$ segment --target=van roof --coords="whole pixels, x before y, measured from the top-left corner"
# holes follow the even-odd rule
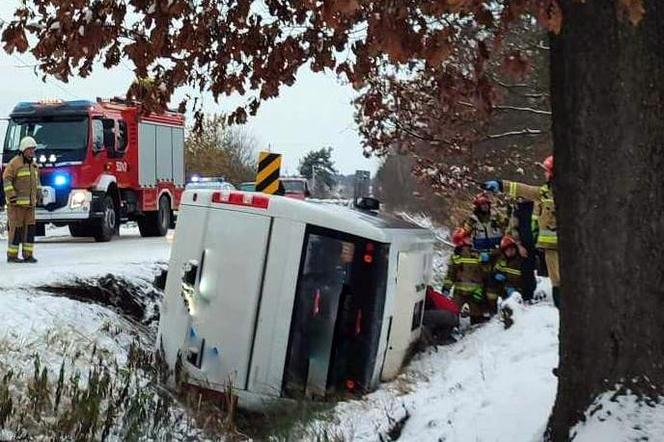
[[[266,215],[279,218],[290,219],[308,224],[340,231],[382,242],[391,242],[394,236],[410,231],[418,236],[433,236],[427,229],[389,214],[368,212],[345,206],[330,203],[305,201],[278,196],[264,195],[270,199]],[[182,201],[184,205],[192,204],[193,193],[198,193],[196,205],[209,205],[214,191],[208,190],[191,190],[184,193]],[[265,213],[265,209],[230,205],[215,204],[215,206],[223,209],[253,213]]]

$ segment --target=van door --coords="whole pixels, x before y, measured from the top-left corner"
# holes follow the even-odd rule
[[[422,317],[424,309],[424,299],[426,291],[426,268],[427,262],[425,252],[399,252],[398,257],[396,295],[393,313],[393,321],[384,364],[380,380],[390,380],[398,374],[405,357],[411,345],[419,336]]]
[[[205,234],[205,240],[201,264],[202,269],[199,287],[199,298],[193,318],[201,356],[197,364],[205,381],[214,384],[224,385],[230,380],[234,386],[241,389],[245,388],[255,332],[256,319],[259,303],[271,220],[269,216],[219,208],[213,208],[210,212]]]
[[[194,194],[187,194],[187,203],[180,212],[170,259],[164,299],[160,308],[160,316],[158,345],[163,345],[166,359],[170,366],[174,366],[178,354],[185,340],[190,323],[190,313],[186,306],[186,292],[195,293],[197,286],[198,274],[203,247],[203,239],[209,210],[207,206],[207,201],[201,201],[204,197],[196,196],[197,202],[193,202]]]

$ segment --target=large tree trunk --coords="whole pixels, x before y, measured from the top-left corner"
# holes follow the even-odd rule
[[[560,34],[551,38],[551,83],[556,176],[554,184],[560,232],[562,292],[558,396],[550,422],[548,436],[555,441],[568,440],[569,430],[580,418],[595,396],[619,383],[636,382],[636,388],[646,392],[664,385],[664,4],[662,0],[644,0],[645,16],[636,28],[616,12],[616,0],[562,0],[563,28]]]

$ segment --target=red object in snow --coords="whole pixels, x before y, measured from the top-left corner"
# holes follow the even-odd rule
[[[427,289],[426,296],[428,303],[432,304],[435,310],[444,310],[449,311],[458,316],[460,312],[458,305],[451,299],[429,286]]]

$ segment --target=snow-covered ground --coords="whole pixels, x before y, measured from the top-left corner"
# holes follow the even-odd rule
[[[135,227],[123,227],[120,237],[109,243],[96,243],[92,240],[71,238],[65,228],[49,229],[45,238],[38,238],[35,249],[38,264],[8,264],[0,259],[0,309],[3,319],[0,323],[0,401],[0,417],[4,423],[0,440],[38,440],[67,439],[96,440],[105,430],[109,440],[125,440],[139,430],[145,440],[201,440],[202,434],[183,407],[156,382],[157,375],[151,363],[156,323],[154,311],[160,299],[152,284],[155,275],[168,260],[170,245],[167,238],[141,238]],[[40,411],[27,420],[19,417],[39,405]],[[14,401],[7,416],[4,411],[10,397]],[[0,240],[0,248],[4,256],[7,240]],[[128,303],[118,298],[131,298]],[[136,308],[129,312],[127,306]]]
[[[664,407],[662,397],[655,401],[641,397],[617,387],[615,391],[607,392],[599,396],[589,408],[585,415],[585,422],[578,424],[571,432],[574,442],[619,441],[659,441],[664,440]]]
[[[558,312],[548,299],[535,305],[516,306],[515,324],[508,330],[496,319],[484,325],[466,329],[458,343],[429,349],[417,355],[398,378],[360,399],[340,402],[331,410],[302,425],[293,432],[305,439],[376,441],[388,440],[419,441],[479,441],[532,442],[540,440],[555,398],[557,379],[552,373],[558,359]],[[120,237],[103,244],[69,237],[67,229],[49,229],[47,237],[38,239],[36,247],[39,264],[8,264],[0,259],[0,312],[4,318],[0,325],[0,415],[6,390],[14,395],[16,408],[32,406],[35,392],[35,356],[39,354],[39,365],[46,368],[51,383],[64,363],[68,378],[78,370],[84,389],[90,367],[99,364],[116,373],[113,382],[128,382],[131,397],[155,390],[145,375],[126,379],[126,364],[132,364],[132,347],[138,343],[145,351],[153,347],[155,321],[133,317],[120,309],[66,296],[63,291],[78,284],[100,285],[111,296],[116,278],[125,282],[147,306],[157,304],[150,281],[169,258],[170,244],[168,238],[141,238],[135,227],[123,227]],[[577,441],[661,440],[664,429],[664,407],[640,399],[633,395],[608,392],[599,397],[586,414],[586,422],[578,425],[570,434]],[[202,436],[177,402],[168,407],[168,418],[151,435],[157,438],[167,433],[176,440],[200,440]],[[405,218],[432,229],[441,243],[435,252],[439,280],[450,253],[447,230],[433,225],[427,217],[401,214]],[[126,425],[138,425],[125,415],[118,414],[109,440],[123,440]],[[11,440],[21,434],[12,432],[17,420],[8,419],[9,431],[0,431],[0,440]],[[153,392],[140,403],[154,411],[159,408]],[[539,291],[549,292],[548,280],[540,279]],[[46,423],[50,428],[61,422],[52,414]],[[8,387],[2,378],[9,372],[15,373]],[[126,401],[124,413],[136,404]],[[7,242],[0,239],[0,249],[3,253]]]
[[[331,434],[342,435],[348,440],[367,441],[394,440],[394,428],[402,425],[398,440],[411,441],[540,441],[555,398],[557,382],[552,370],[557,364],[558,312],[550,303],[544,302],[517,310],[515,324],[506,330],[497,319],[467,331],[464,337],[454,344],[430,349],[416,357],[405,371],[395,381],[385,384],[378,390],[362,399],[338,404],[332,412],[310,426],[308,434],[320,434],[322,427]]]

